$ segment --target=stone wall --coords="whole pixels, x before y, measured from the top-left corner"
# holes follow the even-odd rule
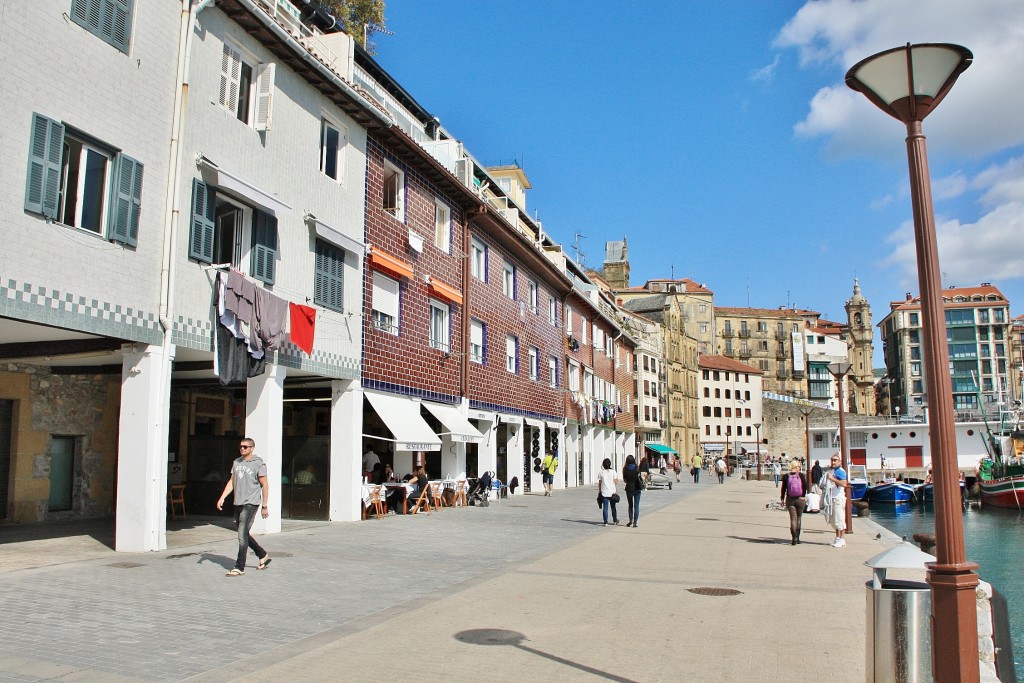
[[[783,456],[787,460],[797,457],[803,457],[806,453],[805,420],[800,408],[807,408],[806,404],[787,402],[765,398],[761,400],[763,421],[761,432],[762,438],[768,442],[762,444],[762,456],[766,451],[772,458]],[[838,429],[838,411],[815,407],[809,418],[809,428],[824,427]],[[867,416],[845,413],[845,423],[847,427],[858,425],[887,424],[884,417]]]
[[[15,400],[15,414],[13,434],[10,497],[6,518],[12,522],[30,522],[71,517],[97,517],[113,515],[120,401],[120,375],[54,375],[48,366],[9,363],[0,370],[0,397]],[[48,508],[53,436],[75,437],[72,503],[71,511],[50,512]]]

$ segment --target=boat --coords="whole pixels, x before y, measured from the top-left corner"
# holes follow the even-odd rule
[[[934,484],[930,482],[921,485],[918,489],[918,498],[923,502],[934,502]],[[962,479],[959,483],[961,500],[966,499],[966,484]]]
[[[863,500],[866,496],[868,488],[867,469],[865,465],[850,465],[850,496],[851,500]]]
[[[1024,432],[1019,425],[1019,411],[1013,411],[1013,428],[1009,434],[1009,438],[1004,441],[999,440],[990,433],[989,437],[991,445],[989,453],[978,465],[978,478],[980,486],[982,504],[1020,510],[1024,509]]]
[[[900,481],[891,481],[889,482],[883,482],[869,488],[867,496],[871,503],[908,503],[916,500],[917,486]]]

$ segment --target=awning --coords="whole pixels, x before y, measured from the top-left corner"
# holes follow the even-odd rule
[[[471,408],[468,411],[468,415],[469,419],[474,419],[494,423],[497,419],[495,412],[489,412]]]
[[[420,414],[420,402],[398,397],[370,392],[365,392],[365,396],[377,414],[392,433],[396,441],[395,448],[402,451],[440,451],[441,441]]]
[[[523,418],[520,416],[508,415],[502,414],[498,414],[499,421],[503,423],[517,425],[521,426],[523,423]]]
[[[339,230],[329,225],[307,211],[303,218],[309,223],[313,225],[316,235],[321,238],[329,242],[362,258],[365,252],[365,245],[356,239],[343,233]]]
[[[644,446],[649,449],[661,454],[669,454],[676,455],[679,453],[671,448],[662,444],[658,443],[645,443]]]
[[[460,291],[440,281],[428,276],[428,284],[433,292],[453,303],[459,305],[463,304],[463,298]]]
[[[196,160],[204,181],[216,186],[217,190],[222,190],[254,204],[269,213],[276,216],[284,211],[290,210],[291,206],[285,203],[272,194],[260,189],[243,179],[219,167],[213,162],[200,154]]]
[[[440,421],[444,427],[448,429],[452,440],[458,442],[480,443],[484,436],[462,416],[455,407],[425,401],[421,404]]]
[[[545,425],[543,421],[533,418],[525,417],[524,420],[526,425],[538,429],[543,429]]]
[[[549,430],[560,431],[563,425],[561,421],[546,421],[546,425]]]
[[[389,254],[374,247],[370,253],[370,263],[376,267],[385,269],[399,276],[412,279],[414,275],[412,266]]]

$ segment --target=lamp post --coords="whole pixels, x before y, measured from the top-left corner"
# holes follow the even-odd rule
[[[886,396],[887,400],[886,405],[886,410],[887,424],[892,415],[891,386],[895,381],[895,379],[890,377],[885,377],[880,381],[886,385]]]
[[[837,362],[828,364],[828,369],[835,379],[837,384],[837,392],[839,416],[840,450],[842,467],[847,474],[848,482],[850,473],[844,415],[844,393],[843,381],[846,374],[850,371],[852,364],[845,362]],[[853,533],[852,522],[852,496],[847,493],[846,500],[845,520],[847,533]]]
[[[804,418],[805,426],[805,470],[809,481],[810,479],[811,470],[810,459],[809,419],[815,408],[809,406],[801,406],[799,409]],[[813,486],[816,482],[807,481],[809,486]]]
[[[757,473],[757,480],[760,481],[762,476],[760,446],[761,442],[760,435],[760,431],[761,423],[755,423],[756,436],[757,440],[756,449]]]
[[[878,53],[854,65],[846,74],[847,86],[865,95],[872,103],[905,125],[923,325],[925,377],[931,417],[929,433],[935,491],[936,562],[928,563],[928,579],[932,594],[932,668],[935,681],[979,681],[978,639],[975,591],[978,584],[977,565],[966,560],[959,490],[955,429],[941,281],[925,141],[921,121],[942,101],[960,74],[970,66],[974,55],[964,47],[950,44],[926,44],[908,45]]]

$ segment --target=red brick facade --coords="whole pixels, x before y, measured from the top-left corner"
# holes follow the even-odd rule
[[[388,269],[372,263],[372,256],[367,257],[364,275],[363,362],[363,386],[451,401],[461,396],[460,358],[463,351],[462,328],[463,306],[447,300],[428,285],[427,276],[461,293],[466,259],[462,258],[461,247],[465,216],[456,203],[445,201],[445,196],[422,176],[390,154],[378,140],[370,136],[367,142],[366,210],[365,227],[367,240],[373,250],[382,251],[412,267],[413,277],[401,277]],[[376,329],[373,323],[373,272],[379,272],[400,282],[399,335]],[[385,159],[404,173],[405,197],[403,222],[383,209]],[[429,342],[430,304],[431,298],[449,305],[449,353],[433,348]],[[450,254],[435,247],[435,199],[443,201],[450,208],[451,221]],[[409,230],[423,237],[422,251],[418,253],[409,245]]]
[[[574,293],[568,299],[568,305],[571,310],[571,321],[566,319],[566,372],[571,372],[570,359],[576,361],[580,365],[578,387],[592,399],[596,397],[593,393],[584,390],[584,368],[590,368],[595,377],[618,387],[620,403],[616,405],[614,396],[609,396],[606,401],[614,412],[610,413],[597,409],[591,404],[588,420],[586,410],[568,391],[566,395],[566,411],[569,418],[579,422],[614,427],[621,431],[633,431],[634,420],[631,410],[627,409],[628,397],[633,394],[632,343],[624,337],[619,337],[619,330],[598,313],[591,302]],[[610,358],[606,353],[604,346],[594,347],[594,329],[600,330],[600,337],[613,339],[613,348],[619,348],[619,362],[617,366],[614,350]],[[586,335],[582,333],[586,324]],[[566,386],[570,386],[567,377]],[[582,398],[582,393],[575,398]],[[623,412],[618,412],[620,406]]]
[[[471,231],[472,238],[486,247],[486,280],[470,277],[469,311],[471,317],[485,324],[484,363],[469,361],[469,396],[471,407],[559,420],[564,416],[563,396],[565,383],[561,295],[547,282],[514,257],[482,228],[472,224]],[[506,368],[506,338],[509,334],[518,340],[517,372],[511,374]],[[515,268],[515,300],[504,293],[504,271],[506,262]],[[530,346],[538,350],[539,373],[536,379],[530,378],[529,355]],[[531,309],[528,283],[532,281],[538,285],[537,305],[535,310]],[[550,360],[553,356],[557,370],[555,386],[551,387]],[[552,299],[556,302],[555,322],[551,323],[549,306]]]

